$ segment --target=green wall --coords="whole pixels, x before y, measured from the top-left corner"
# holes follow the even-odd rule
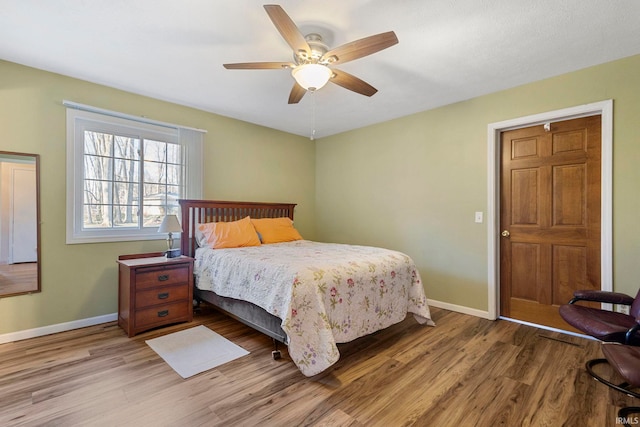
[[[41,154],[41,222],[42,292],[37,294],[0,298],[0,335],[109,314],[117,312],[117,273],[116,260],[118,255],[162,250],[166,244],[164,240],[100,244],[65,245],[66,203],[66,108],[61,104],[64,99],[102,108],[207,130],[204,149],[205,167],[204,197],[212,199],[266,201],[299,203],[296,212],[296,226],[305,237],[313,239],[315,235],[315,145],[308,139],[204,112],[7,62],[0,60],[0,150]]]
[[[487,212],[487,124],[609,99],[614,99],[613,186],[613,203],[614,289],[635,295],[640,285],[640,229],[637,225],[640,213],[640,55],[541,81],[319,140],[316,145],[316,224],[319,240],[385,246],[405,252],[418,264],[429,299],[484,311],[488,310],[488,280],[487,225],[474,223],[474,211]]]
[[[613,98],[614,102],[614,183],[613,200],[614,288],[635,295],[640,275],[640,227],[636,226],[640,204],[640,55],[610,63],[311,142],[306,138],[6,62],[0,61],[0,150],[41,154],[42,252],[42,293],[0,299],[0,335],[113,313],[117,311],[117,272],[115,260],[119,254],[162,250],[165,241],[65,245],[65,109],[61,103],[63,99],[121,112],[208,130],[205,140],[205,198],[297,202],[296,225],[306,239],[385,246],[411,255],[418,265],[430,299],[483,311],[487,311],[487,224],[474,224],[474,211],[487,212],[487,124]]]

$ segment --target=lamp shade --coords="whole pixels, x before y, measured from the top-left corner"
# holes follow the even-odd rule
[[[159,227],[158,232],[161,233],[167,233],[182,232],[182,228],[180,224],[176,215],[166,215],[163,219]]]
[[[333,72],[326,66],[318,64],[305,64],[295,67],[292,71],[292,75],[298,84],[306,90],[314,91],[323,87],[328,82]]]

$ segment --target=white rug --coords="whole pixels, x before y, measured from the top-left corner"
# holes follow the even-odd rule
[[[250,353],[206,327],[201,325],[199,326],[146,341],[149,346],[159,355],[182,377],[186,378],[236,359]]]

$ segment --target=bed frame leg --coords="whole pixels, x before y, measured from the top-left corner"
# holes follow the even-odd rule
[[[278,341],[275,339],[273,339],[274,346],[274,350],[272,352],[272,357],[274,360],[278,360],[281,359],[281,353],[279,349],[278,351]]]
[[[192,301],[192,309],[194,314],[199,314],[201,310],[201,300],[197,298],[194,297]]]

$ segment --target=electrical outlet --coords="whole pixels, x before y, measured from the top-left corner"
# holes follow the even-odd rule
[[[625,314],[629,315],[629,311],[630,307],[627,305],[617,305],[616,308],[619,313]]]

